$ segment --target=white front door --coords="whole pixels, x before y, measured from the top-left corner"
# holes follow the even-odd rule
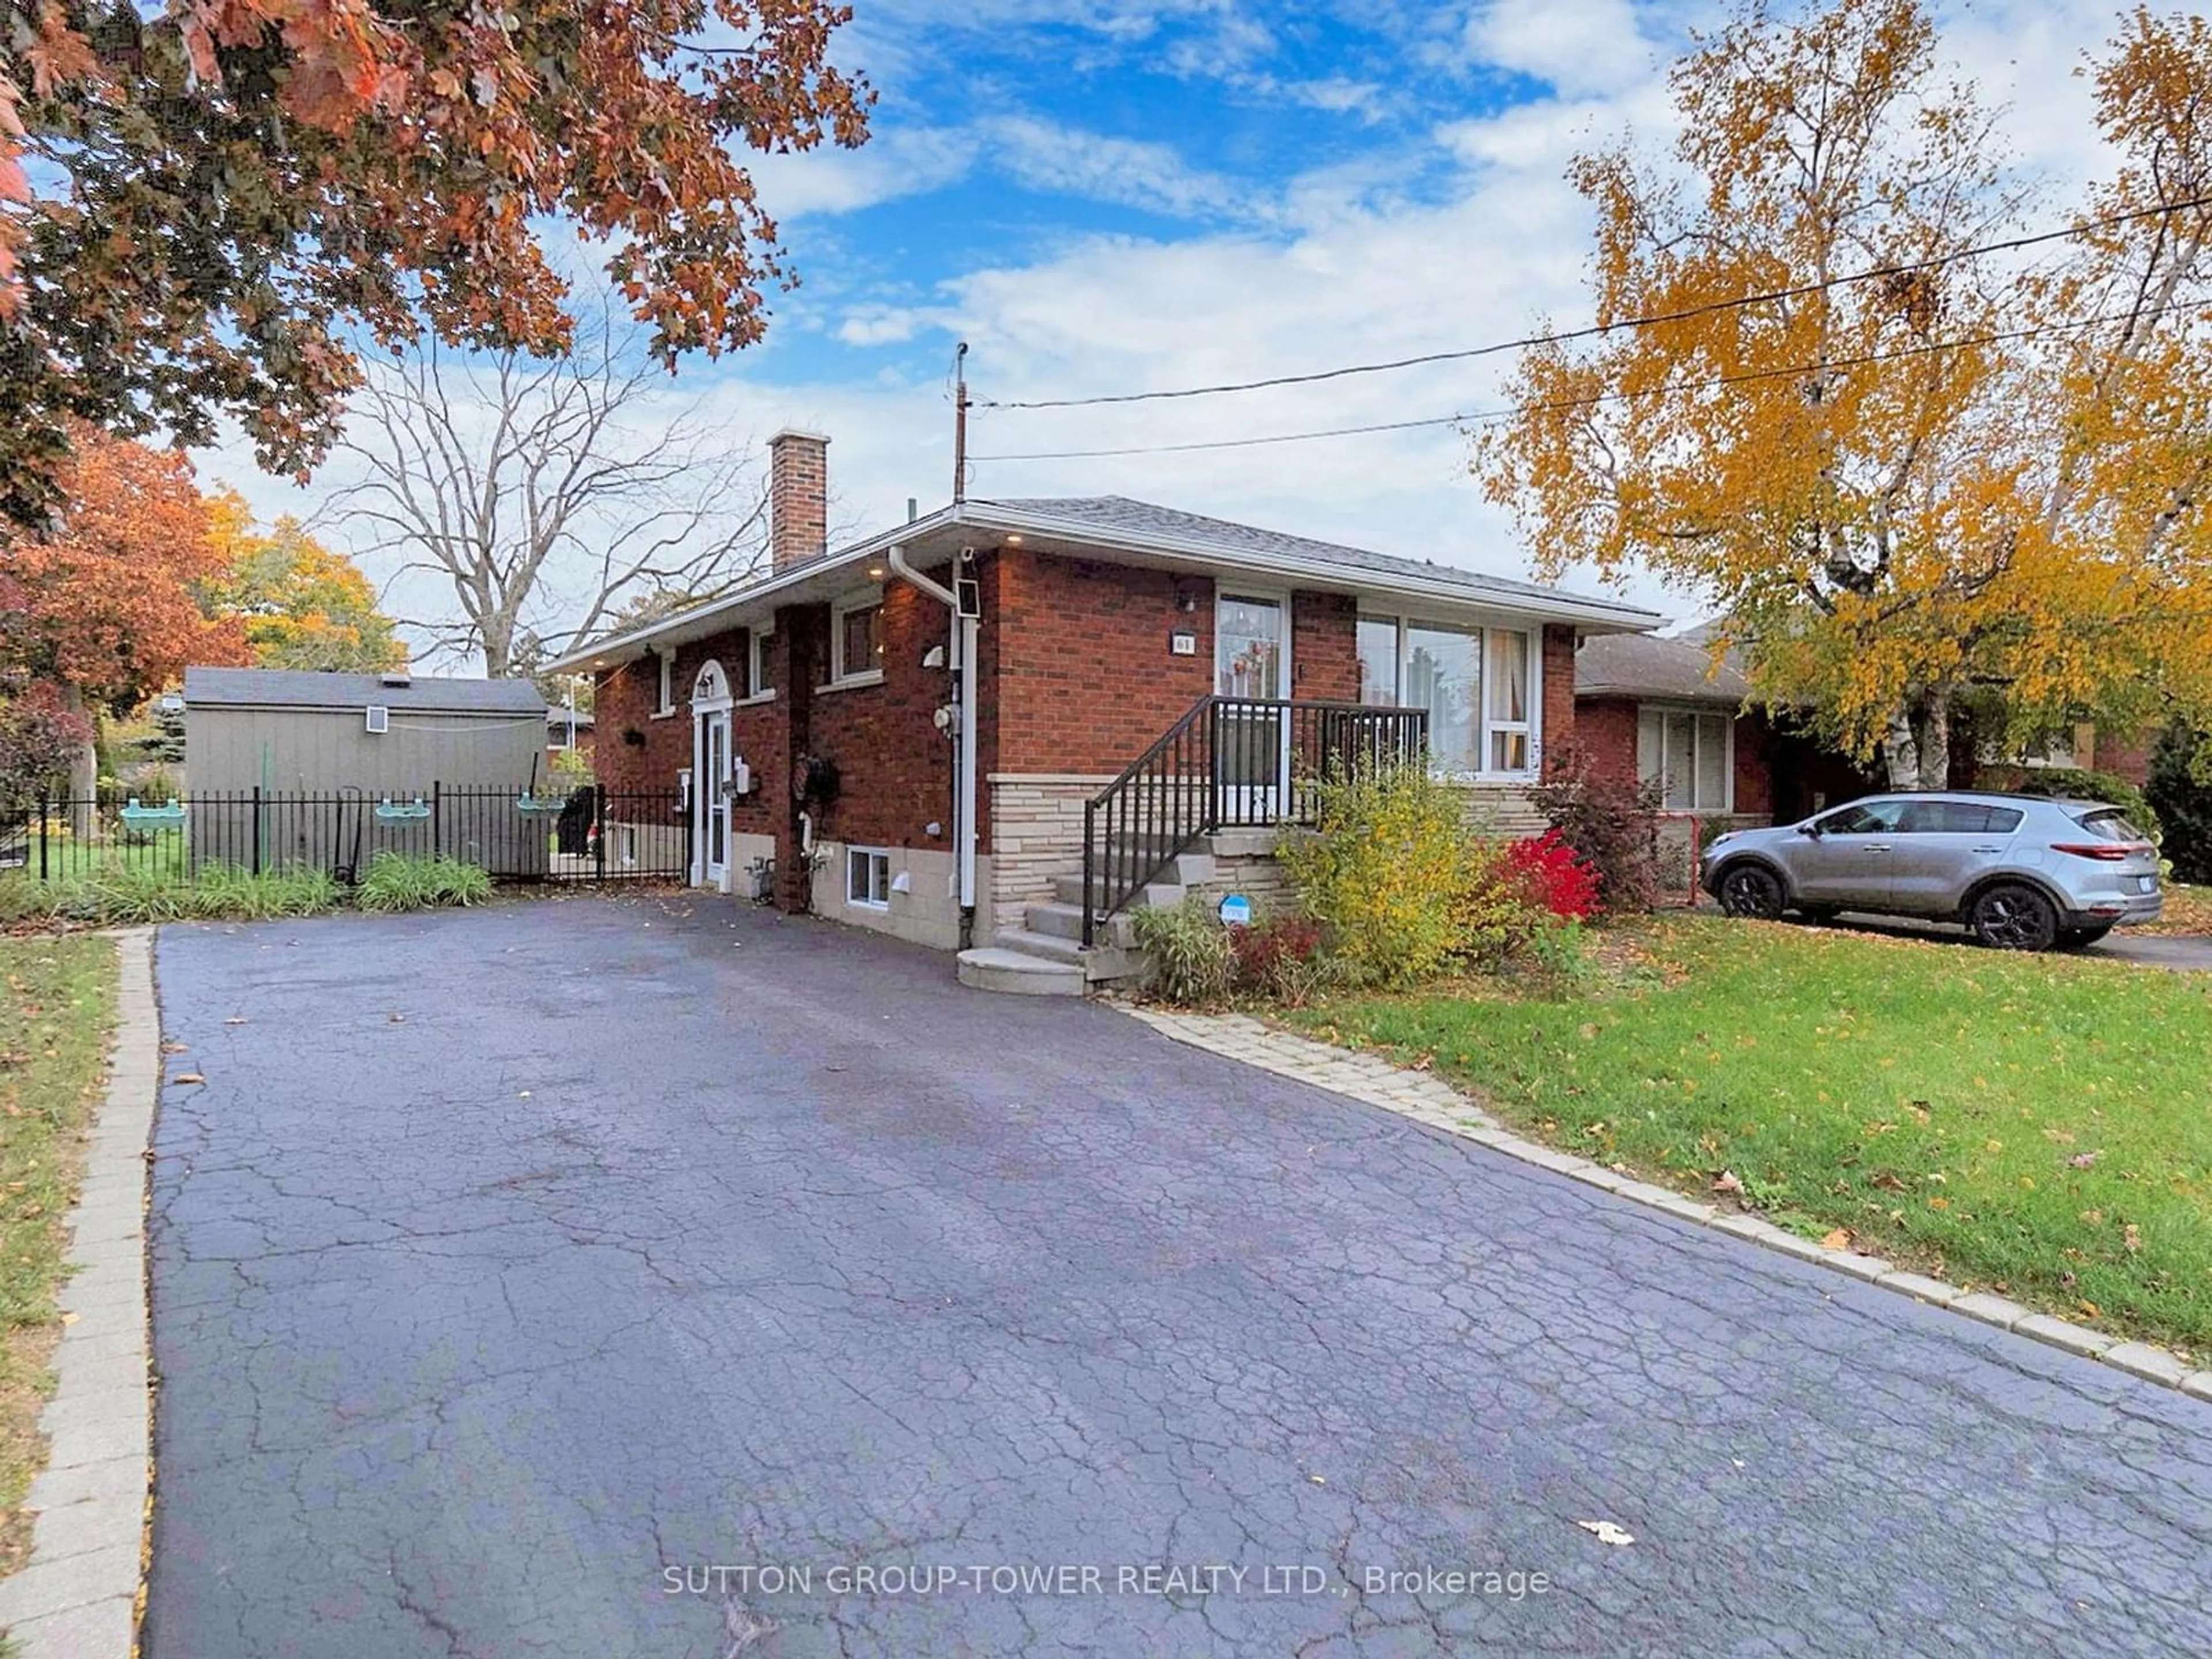
[[[698,715],[698,833],[702,884],[719,890],[726,886],[729,836],[729,798],[726,786],[730,775],[730,718],[726,709]]]
[[[1230,701],[1220,707],[1215,731],[1217,775],[1222,815],[1227,823],[1265,824],[1274,822],[1286,797],[1291,732],[1285,710],[1271,705],[1289,696],[1290,647],[1287,605],[1281,598],[1222,592],[1216,604],[1217,694]]]

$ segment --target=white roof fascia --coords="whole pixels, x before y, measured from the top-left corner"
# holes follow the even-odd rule
[[[1182,538],[1104,530],[1093,523],[993,507],[987,512],[972,512],[969,520],[1127,551],[1170,554],[1209,564],[1262,574],[1307,579],[1333,588],[1565,621],[1588,622],[1635,633],[1656,629],[1667,620],[1661,614],[1622,603],[1560,594],[1533,595],[1506,588],[1492,594],[1457,586],[1447,587],[1353,566],[1225,550],[1218,544]]]

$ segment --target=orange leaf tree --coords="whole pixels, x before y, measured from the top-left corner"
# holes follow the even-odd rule
[[[1971,89],[1938,80],[1932,27],[1918,0],[1838,0],[1825,11],[1780,21],[1756,3],[1674,69],[1681,137],[1657,164],[1622,149],[1580,157],[1571,177],[1598,211],[1594,285],[1601,324],[1665,318],[1530,350],[1518,367],[1516,420],[1479,441],[1476,464],[1492,497],[1515,507],[1545,568],[1652,569],[1723,612],[1720,644],[1745,647],[1757,696],[1816,710],[1829,735],[1863,757],[1881,748],[1896,786],[1944,783],[1954,710],[1972,701],[2018,743],[2080,718],[2135,727],[2168,714],[2212,711],[2212,531],[2203,500],[2212,453],[2212,315],[2211,37],[2202,19],[2134,14],[2094,74],[2102,129],[2124,160],[2118,175],[2083,208],[2080,238],[2008,253],[1978,252],[2021,225],[2022,210]]]
[[[226,412],[246,424],[264,465],[297,472],[320,458],[358,369],[348,341],[357,329],[386,347],[413,338],[419,313],[453,343],[556,350],[568,339],[564,288],[538,239],[549,217],[613,246],[606,269],[664,359],[750,344],[763,330],[763,286],[787,278],[776,236],[738,154],[862,141],[869,91],[828,61],[831,39],[849,12],[827,0],[506,0],[489,5],[368,0],[175,0],[150,9],[120,0],[13,0],[14,28],[0,36],[0,369],[14,397],[0,440],[0,517],[40,525],[53,504],[68,414],[132,436],[163,428],[185,444],[205,442]]]
[[[205,597],[216,615],[235,619],[242,627],[256,665],[271,668],[365,672],[404,668],[410,654],[391,617],[380,611],[373,586],[353,561],[314,540],[294,518],[282,518],[268,533],[258,531],[242,497],[223,490],[208,502],[213,532],[227,568],[204,589]]]
[[[64,738],[80,750],[92,735],[87,713],[100,707],[120,712],[178,679],[188,662],[239,665],[252,661],[242,630],[234,621],[211,619],[203,610],[202,586],[223,574],[223,550],[212,536],[210,518],[182,457],[78,428],[58,474],[65,504],[53,534],[0,540],[0,781],[52,771],[50,750]]]

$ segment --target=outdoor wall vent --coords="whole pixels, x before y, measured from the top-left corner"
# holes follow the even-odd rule
[[[388,732],[389,708],[381,705],[369,705],[366,710],[366,731],[372,734],[382,734]]]
[[[404,672],[387,672],[380,675],[380,684],[387,688],[404,689],[411,686],[411,676]]]

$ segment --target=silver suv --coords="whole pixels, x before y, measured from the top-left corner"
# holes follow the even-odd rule
[[[1849,911],[1962,922],[1986,945],[2023,950],[2078,947],[2101,938],[2117,925],[2155,921],[2163,910],[2157,853],[2152,843],[2118,808],[2100,803],[2004,793],[1933,792],[1869,797],[1793,825],[1732,831],[1717,836],[1700,854],[1700,883],[1731,915],[1773,919],[1790,909],[1814,921]]]

